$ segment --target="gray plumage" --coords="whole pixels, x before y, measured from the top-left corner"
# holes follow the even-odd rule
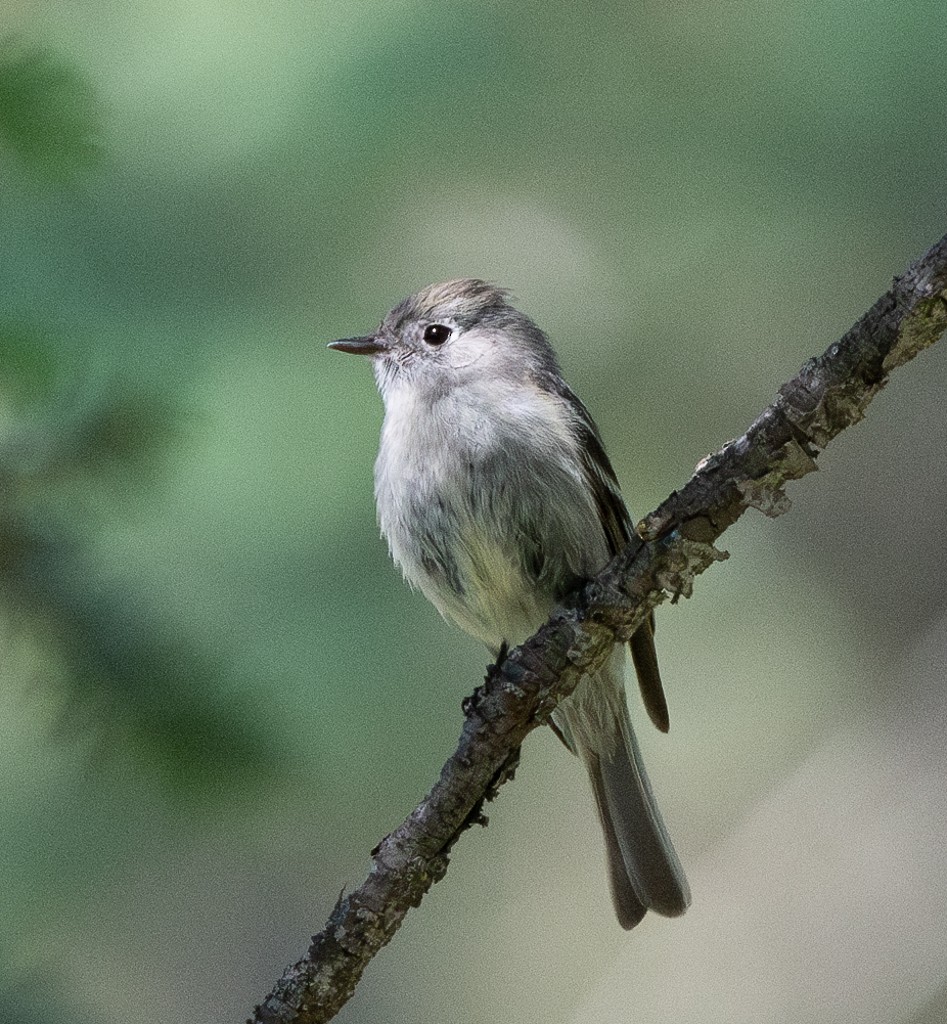
[[[505,291],[482,281],[464,278],[427,287],[392,309],[374,335],[332,343],[336,349],[370,355],[386,409],[374,478],[379,521],[395,562],[442,614],[485,643],[496,657],[504,643],[514,646],[533,634],[563,598],[602,567],[632,536],[631,522],[591,415],[562,379],[556,356],[543,331],[509,304]],[[655,803],[628,714],[624,684],[627,653],[617,646],[602,670],[585,677],[552,716],[562,739],[586,763],[605,835],[610,882],[619,922],[632,928],[649,908],[669,916],[683,913],[690,901],[688,885]],[[654,652],[652,619],[632,637],[631,651],[647,712],[658,727],[667,730],[667,710]]]

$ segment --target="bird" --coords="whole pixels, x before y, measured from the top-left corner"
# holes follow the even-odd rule
[[[394,562],[445,618],[485,644],[495,659],[532,635],[564,599],[597,572],[634,537],[634,528],[599,432],[587,408],[565,382],[552,343],[532,319],[512,305],[509,291],[479,278],[461,278],[423,287],[390,310],[374,333],[330,342],[330,349],[369,357],[385,409],[374,476],[378,522]],[[618,922],[627,930],[638,924],[649,910],[668,917],[681,915],[692,901],[687,880],[656,803],[629,714],[624,682],[629,652],[646,712],[657,729],[667,732],[670,718],[655,651],[653,611],[625,646],[617,643],[601,668],[587,674],[553,712],[551,724],[561,740],[586,766],[604,836],[608,879]]]

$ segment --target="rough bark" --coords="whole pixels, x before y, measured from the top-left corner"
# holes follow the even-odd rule
[[[324,930],[314,937],[306,955],[286,972],[254,1014],[253,1024],[316,1024],[330,1020],[349,999],[370,959],[390,940],[408,912],[446,872],[452,846],[466,828],[482,819],[483,806],[515,770],[520,744],[574,688],[580,676],[603,661],[614,642],[627,640],[656,604],[691,594],[694,577],[725,556],[713,546],[717,538],[751,506],[773,517],[789,509],[783,485],[814,470],[819,453],[840,431],[858,422],[892,371],[935,341],[947,328],[947,235],[906,271],[845,336],[820,356],[809,360],[744,434],[701,462],[687,486],[674,493],[639,525],[640,540],[635,540],[530,640],[510,653],[464,705],[465,719],[459,743],[429,794],[399,827],[374,848],[369,876],[360,887],[339,899]]]

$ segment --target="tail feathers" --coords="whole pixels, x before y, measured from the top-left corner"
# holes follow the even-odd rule
[[[602,781],[601,775],[593,773],[590,763],[590,773],[600,818],[603,828],[606,847],[606,856],[609,884],[617,917],[622,928],[629,930],[633,928],[642,920],[648,909],[647,905],[640,900],[630,879],[618,841],[614,824],[611,819]]]
[[[657,807],[630,722],[625,718],[621,736],[608,754],[582,750],[588,768],[605,837],[610,883],[619,923],[627,930],[635,926],[649,909],[665,916],[678,916],[686,910],[691,900],[688,884]]]

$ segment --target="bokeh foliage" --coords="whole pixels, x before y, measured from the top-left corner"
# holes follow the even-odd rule
[[[101,124],[101,114],[94,89],[88,77],[57,53],[37,45],[18,45],[16,38],[3,39],[0,60],[0,138],[6,151],[14,153],[36,177],[59,181],[72,179],[79,172],[95,164],[101,152],[97,139]]]

